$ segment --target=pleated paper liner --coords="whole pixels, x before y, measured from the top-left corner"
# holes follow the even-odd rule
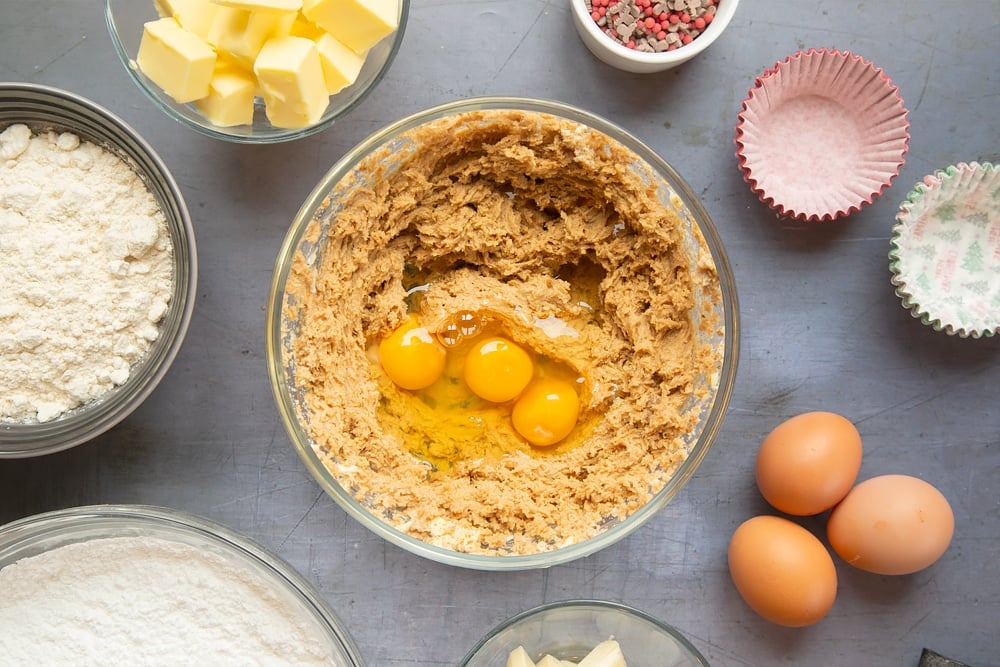
[[[896,293],[915,318],[939,331],[962,337],[990,337],[1000,331],[1000,168],[991,164],[971,162],[953,165],[927,176],[914,187],[900,207],[890,242],[890,269]]]
[[[813,49],[791,55],[759,76],[743,103],[736,127],[736,155],[744,177],[760,200],[781,215],[798,220],[817,222],[837,219],[859,210],[883,192],[900,171],[909,142],[907,111],[897,89],[883,71],[861,57],[845,51]]]

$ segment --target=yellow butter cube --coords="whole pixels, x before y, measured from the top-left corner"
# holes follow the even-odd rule
[[[333,95],[356,81],[365,61],[365,57],[356,53],[351,49],[328,33],[324,33],[316,41],[317,50],[319,54],[328,93]]]
[[[293,25],[300,14],[295,13],[282,13],[274,16],[270,37],[278,37],[290,35]],[[266,16],[268,12],[258,12],[257,14]]]
[[[289,34],[301,37],[305,37],[314,41],[318,40],[323,35],[327,33],[310,21],[306,19],[299,13],[290,28]]]
[[[285,12],[296,12],[302,7],[302,0],[210,0],[216,4],[245,10],[254,11]]]
[[[220,61],[216,66],[209,88],[209,94],[195,103],[198,108],[214,125],[226,127],[253,123],[254,99],[257,87],[257,82],[254,74]]]
[[[173,16],[181,26],[193,32],[213,46],[217,40],[215,29],[216,20],[220,7],[207,0],[156,0],[168,16]]]
[[[187,103],[207,96],[217,57],[215,51],[198,35],[182,27],[172,18],[162,18],[145,24],[136,60],[140,70],[178,103]]]
[[[254,70],[264,99],[267,116],[273,126],[287,128],[298,128],[314,124],[321,118],[329,103],[329,99],[319,54],[314,41],[293,35],[269,39],[260,51],[254,63]]]
[[[398,26],[398,0],[303,0],[302,12],[305,17],[358,53],[362,55],[383,38],[396,30]]]
[[[174,16],[176,19],[176,14],[184,7],[190,4],[202,2],[208,4],[211,0],[154,0],[154,5],[161,17],[167,17]]]
[[[290,30],[296,14],[277,14],[269,12],[253,12],[221,6],[214,29],[218,36],[215,44],[220,52],[224,52],[233,59],[248,69],[252,68],[254,60],[265,42],[272,37],[286,35]]]

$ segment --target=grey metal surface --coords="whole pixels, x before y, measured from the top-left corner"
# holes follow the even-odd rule
[[[215,518],[284,557],[320,589],[348,626],[370,665],[454,665],[496,622],[544,601],[587,596],[626,602],[676,625],[716,665],[916,665],[924,646],[976,667],[1000,664],[1000,409],[1000,339],[956,339],[931,330],[909,316],[891,289],[886,255],[893,217],[906,192],[928,172],[961,161],[1000,161],[1000,83],[997,78],[1000,8],[996,0],[944,3],[916,0],[871,2],[744,0],[728,32],[705,53],[678,69],[657,75],[625,75],[600,64],[586,51],[574,32],[565,0],[414,0],[404,44],[387,78],[349,117],[318,136],[288,144],[259,147],[231,145],[197,135],[154,110],[121,69],[106,33],[100,0],[4,0],[0,5],[0,80],[41,82],[84,94],[121,115],[153,144],[179,181],[195,220],[200,259],[199,299],[186,343],[168,376],[145,404],[109,434],[71,451],[30,460],[0,461],[0,523],[55,508],[106,502],[159,504]],[[296,456],[277,418],[264,366],[264,306],[275,256],[292,215],[328,167],[362,137],[403,115],[456,97],[503,94],[552,98],[581,106],[622,125],[664,155],[701,196],[718,226],[736,273],[743,320],[741,364],[734,399],[720,438],[678,498],[629,539],[583,560],[543,571],[488,573],[450,568],[411,555],[370,534],[320,491]],[[738,597],[725,567],[727,538],[743,519],[768,510],[756,491],[751,468],[758,443],[779,421],[810,408],[840,412],[857,423],[866,447],[861,477],[897,471],[925,478],[946,493],[956,513],[956,537],[945,557],[927,571],[904,577],[871,576],[838,562],[840,592],[831,614],[816,626],[795,630],[776,627],[755,616]],[[840,223],[809,225],[781,223],[760,204],[742,181],[733,153],[733,127],[740,103],[759,72],[799,49],[826,46],[853,50],[883,68],[900,90],[910,114],[912,140],[905,166],[891,188],[870,207]],[[821,531],[821,517],[806,524]]]

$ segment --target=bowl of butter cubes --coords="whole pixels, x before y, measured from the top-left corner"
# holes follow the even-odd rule
[[[495,667],[503,664],[509,667],[708,667],[708,661],[676,628],[644,612],[623,603],[604,600],[573,599],[546,603],[519,613],[499,624],[482,639],[461,662],[461,667]]]
[[[207,136],[238,143],[277,143],[301,138],[326,129],[358,105],[386,74],[403,40],[410,0],[106,0],[106,19],[111,40],[129,76],[155,105],[175,120]]]

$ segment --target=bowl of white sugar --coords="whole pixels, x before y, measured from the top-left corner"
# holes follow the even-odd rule
[[[122,421],[152,392],[166,374],[185,337],[195,300],[197,264],[193,226],[179,187],[153,148],[120,118],[90,100],[65,90],[25,83],[0,83],[0,285],[0,423],[0,458],[29,457],[63,450],[94,438]]]
[[[33,516],[0,526],[0,651],[6,665],[67,664],[79,665],[148,664],[260,665],[283,664],[353,667],[363,665],[359,652],[342,623],[316,590],[286,563],[244,537],[208,520],[168,509],[133,505],[103,505],[67,509]]]

